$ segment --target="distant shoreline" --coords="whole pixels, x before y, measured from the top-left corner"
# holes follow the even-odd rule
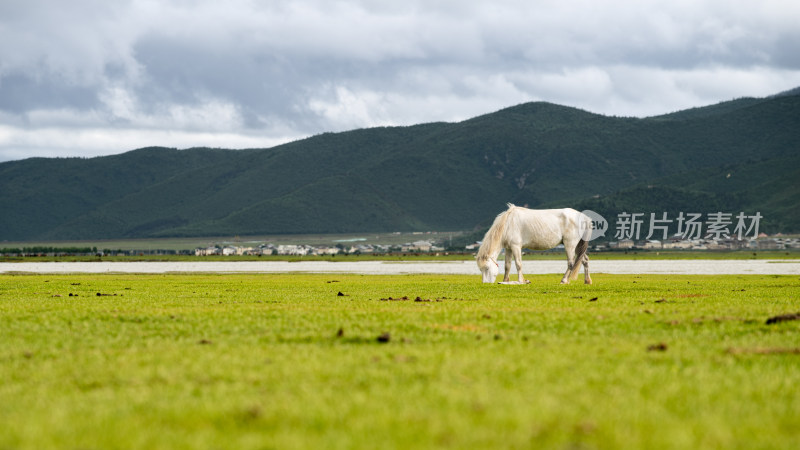
[[[388,275],[423,274],[480,275],[474,261],[411,261],[400,264],[395,261],[352,261],[342,262],[320,261],[185,261],[181,262],[32,262],[0,263],[0,274],[25,273],[96,273],[221,273],[342,273]],[[628,274],[739,275],[800,275],[800,260],[696,260],[597,260],[590,263],[590,273]],[[565,271],[565,262],[553,260],[523,261],[525,274],[559,274]],[[511,276],[516,276],[514,269]]]

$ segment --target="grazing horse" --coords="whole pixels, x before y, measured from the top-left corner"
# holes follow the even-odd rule
[[[589,272],[587,249],[591,237],[592,225],[591,218],[571,208],[559,209],[535,210],[516,206],[509,203],[507,210],[497,216],[492,225],[485,235],[476,257],[478,266],[481,271],[484,283],[494,283],[499,271],[498,256],[501,250],[505,249],[505,266],[504,283],[508,283],[513,256],[518,274],[518,283],[530,283],[524,279],[521,264],[521,249],[546,250],[563,243],[566,251],[568,266],[560,283],[565,284],[577,278],[581,262],[584,266],[585,284],[592,284]]]

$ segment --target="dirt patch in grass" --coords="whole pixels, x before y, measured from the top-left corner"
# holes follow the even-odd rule
[[[647,351],[650,352],[656,351],[659,352],[663,352],[667,351],[668,347],[668,346],[665,342],[661,342],[659,343],[650,345],[647,347]]]
[[[445,297],[427,298],[420,296],[413,296],[413,302],[432,302],[455,301],[478,301],[475,299],[451,298]],[[379,301],[385,301],[389,302],[394,301],[412,301],[412,298],[409,296],[395,297],[390,296],[386,298],[380,298]]]
[[[767,319],[766,323],[767,325],[788,321],[800,320],[800,313],[789,313],[791,314],[786,314],[774,316]]]

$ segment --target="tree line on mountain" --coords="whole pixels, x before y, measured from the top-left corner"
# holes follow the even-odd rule
[[[592,210],[613,216],[621,212],[761,212],[764,232],[800,232],[800,187],[800,98],[794,90],[783,95],[757,99],[743,99],[645,119],[609,117],[542,102],[522,104],[457,123],[433,123],[404,127],[384,127],[323,134],[272,148],[243,150],[145,148],[118,155],[93,158],[38,158],[0,163],[0,241],[45,240],[398,231],[469,230],[486,228],[508,202],[536,208],[569,207]]]

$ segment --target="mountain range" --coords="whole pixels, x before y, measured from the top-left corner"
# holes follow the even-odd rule
[[[54,240],[392,231],[471,230],[486,227],[508,202],[535,208],[564,207],[595,210],[612,221],[620,212],[669,213],[672,218],[680,212],[761,214],[760,230],[768,232],[800,232],[800,88],[769,97],[740,99],[648,118],[611,117],[544,102],[525,103],[457,123],[431,123],[401,127],[383,127],[322,134],[271,148],[245,150],[144,148],[117,155],[92,158],[36,158],[0,163],[0,241]]]

